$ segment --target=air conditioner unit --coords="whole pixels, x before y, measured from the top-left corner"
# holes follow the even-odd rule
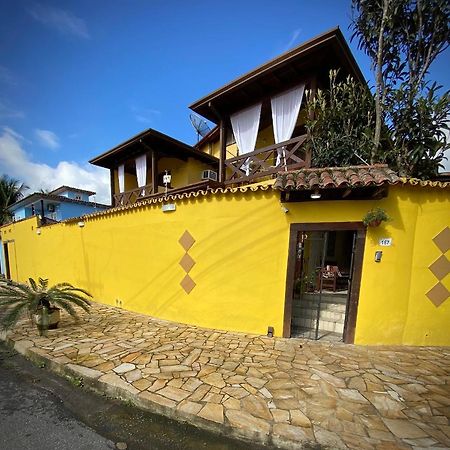
[[[217,181],[218,177],[217,172],[216,172],[212,170],[203,170],[202,173],[202,180],[206,180]]]

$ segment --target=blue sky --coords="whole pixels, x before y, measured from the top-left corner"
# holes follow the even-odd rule
[[[189,121],[189,104],[245,72],[312,37],[338,25],[349,41],[350,1],[341,0],[265,2],[257,1],[224,2],[139,0],[51,1],[0,0],[0,172],[22,179],[34,189],[55,187],[63,182],[97,190],[101,199],[107,199],[108,174],[89,166],[88,160],[148,127],[155,128],[188,143],[195,143],[196,137]],[[449,51],[434,64],[432,76],[446,88],[450,88]],[[370,68],[366,56],[351,43],[352,50],[364,74],[371,80]]]

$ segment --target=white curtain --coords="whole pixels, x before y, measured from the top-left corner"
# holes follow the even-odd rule
[[[119,187],[119,191],[120,193],[124,192],[124,166],[123,164],[118,167],[118,173]]]
[[[304,92],[305,85],[301,84],[291,89],[271,98],[272,115],[275,144],[289,140],[292,136],[297,120]],[[280,165],[282,157],[284,158],[284,164],[286,167],[285,147],[277,149],[277,155],[276,166]]]
[[[262,103],[259,103],[255,105],[240,111],[230,116],[233,131],[238,149],[240,155],[249,153],[255,150],[256,142],[259,126]],[[250,160],[248,157],[245,162],[241,167],[245,172],[248,177],[250,170]]]
[[[146,185],[147,175],[147,155],[145,154],[140,156],[135,159],[136,167],[137,181],[138,187],[142,187]],[[142,190],[142,195],[145,195],[145,189]]]

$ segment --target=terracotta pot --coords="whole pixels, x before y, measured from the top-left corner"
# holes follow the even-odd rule
[[[368,223],[370,224],[367,224],[371,227],[378,227],[381,223],[383,221],[379,220],[374,220]]]
[[[58,308],[52,308],[49,312],[48,317],[49,321],[48,325],[48,329],[56,329],[60,320],[60,309]],[[42,314],[38,313],[34,314],[34,321],[37,327],[40,328],[42,324]]]

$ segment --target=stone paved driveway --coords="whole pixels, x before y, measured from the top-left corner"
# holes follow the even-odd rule
[[[54,370],[77,375],[96,388],[129,399],[138,405],[205,427],[286,448],[300,448],[304,445],[317,443],[327,448],[375,449],[450,448],[450,348],[386,347],[362,347],[340,344],[309,342],[304,340],[271,338],[206,329],[153,319],[146,316],[102,305],[94,305],[91,314],[76,325],[65,316],[61,328],[49,332],[47,337],[39,337],[35,328],[24,321],[6,337],[20,352],[47,360]]]

